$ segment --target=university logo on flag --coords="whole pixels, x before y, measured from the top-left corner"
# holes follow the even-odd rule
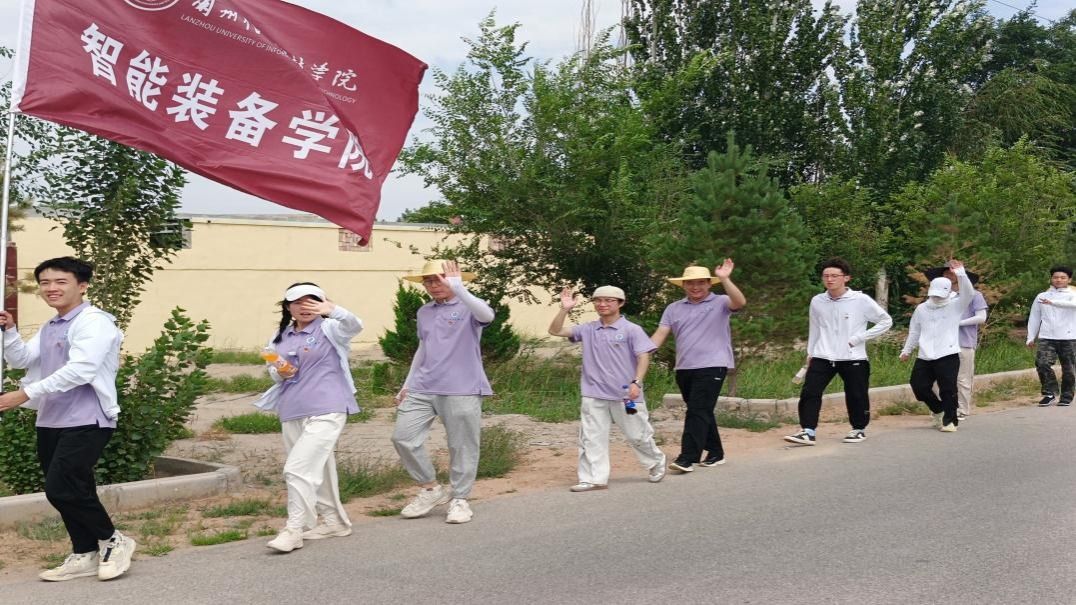
[[[380,189],[399,153],[417,111],[418,87],[427,65],[401,50],[318,13],[276,0],[24,0],[13,88],[14,110],[76,128],[163,156],[194,172],[281,205],[317,214],[368,239],[380,200]]]

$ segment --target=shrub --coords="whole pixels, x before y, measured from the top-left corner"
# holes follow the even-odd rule
[[[401,282],[398,286],[393,307],[394,317],[394,330],[387,330],[384,336],[377,339],[383,352],[389,359],[402,364],[410,364],[411,360],[418,348],[417,321],[416,315],[419,308],[428,301],[427,296],[422,292]]]
[[[477,472],[477,478],[486,478],[503,477],[513,470],[521,457],[524,443],[524,438],[522,434],[502,426],[493,426],[482,429],[480,455]]]
[[[176,438],[184,434],[184,425],[197,397],[204,392],[206,383],[205,367],[209,360],[209,350],[201,346],[208,338],[208,322],[195,324],[177,308],[165,324],[162,334],[140,358],[124,354],[117,380],[117,389],[121,411],[118,425],[96,468],[97,481],[102,484],[139,480],[150,476],[154,459]],[[0,480],[16,493],[40,491],[43,487],[43,477],[36,453],[36,413],[30,410],[18,409],[4,414],[0,427]]]

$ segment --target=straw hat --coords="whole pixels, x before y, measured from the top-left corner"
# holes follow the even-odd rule
[[[444,273],[443,264],[446,261],[442,259],[434,259],[426,262],[421,269],[412,270],[410,274],[402,277],[401,279],[416,283],[422,283],[424,278],[436,275],[440,275]],[[462,280],[466,282],[474,280],[477,277],[475,273],[469,272],[461,272]]]
[[[684,269],[682,277],[671,277],[667,278],[668,283],[679,286],[685,281],[699,279],[708,279],[712,285],[719,283],[720,279],[715,276],[711,276],[710,270],[706,267],[700,266],[689,266]]]

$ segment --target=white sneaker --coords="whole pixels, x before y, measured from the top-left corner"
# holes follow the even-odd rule
[[[351,527],[343,524],[334,522],[330,523],[320,523],[315,527],[302,533],[303,540],[316,540],[334,537],[345,537],[351,535],[352,531]]]
[[[938,429],[942,432],[957,432],[957,425],[952,423],[940,427],[942,428]]]
[[[944,412],[940,412],[938,413],[932,413],[932,427],[940,429],[943,425],[943,418]]]
[[[649,469],[648,476],[649,483],[659,483],[666,475],[666,471],[667,457],[663,455],[661,461],[657,464]]]
[[[81,577],[95,576],[98,572],[98,553],[94,551],[88,553],[70,554],[60,566],[44,571],[39,574],[40,579],[54,582],[65,581]]]
[[[422,489],[416,497],[406,506],[401,511],[401,516],[405,518],[417,518],[425,516],[436,507],[448,503],[451,499],[451,494],[441,485],[437,485],[436,487],[427,489]]]
[[[110,539],[103,542],[100,550],[98,568],[98,580],[109,580],[120,576],[129,569],[132,557],[136,549],[137,545],[133,539],[117,531]]]
[[[466,499],[456,498],[451,500],[446,518],[446,522],[452,524],[460,524],[470,522],[473,517],[473,513]]]
[[[267,547],[282,552],[287,553],[303,547],[303,533],[295,529],[285,527],[278,535],[277,537],[267,543]]]
[[[581,482],[570,487],[570,491],[575,492],[584,492],[598,490],[602,490],[607,489],[607,485],[601,484],[595,484],[587,482]]]

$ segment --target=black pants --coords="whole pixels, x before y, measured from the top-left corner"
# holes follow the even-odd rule
[[[1060,401],[1072,403],[1076,384],[1076,340],[1053,340],[1039,339],[1036,356],[1036,368],[1040,381],[1042,395],[1058,395],[1058,382],[1052,366],[1056,361],[1060,360],[1062,375],[1060,394]]]
[[[927,360],[917,359],[914,364],[909,382],[914,394],[918,400],[926,404],[933,413],[943,412],[943,425],[957,424],[957,406],[958,402],[957,389],[957,378],[960,366],[959,354],[953,354],[934,360]],[[939,394],[933,391],[936,382]]]
[[[113,535],[115,529],[96,492],[94,467],[115,429],[101,428],[95,425],[66,428],[37,428],[38,457],[45,476],[45,493],[49,502],[60,514],[71,540],[74,553],[81,554],[98,550],[98,541],[107,539]]]
[[[848,418],[853,429],[864,430],[870,422],[869,381],[870,369],[869,360],[831,361],[819,358],[813,358],[809,365],[801,391],[798,407],[801,428],[813,430],[817,428],[822,402],[822,395],[835,375],[840,375],[845,388],[845,399]]]
[[[693,464],[700,461],[704,449],[711,457],[724,458],[724,453],[715,419],[715,406],[727,374],[727,368],[723,367],[676,370],[676,381],[686,405],[686,413],[680,453],[676,461]]]

